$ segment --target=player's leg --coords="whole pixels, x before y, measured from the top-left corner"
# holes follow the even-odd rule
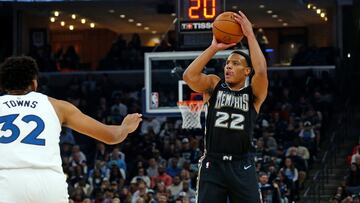
[[[222,203],[226,203],[227,201],[228,191],[226,186],[224,183],[221,167],[217,162],[204,159],[206,160],[202,161],[203,164],[200,163],[198,178],[197,187],[197,192],[196,203],[207,203],[211,202]]]
[[[229,164],[227,181],[229,184],[229,198],[231,203],[243,202],[252,203],[261,203],[261,197],[259,189],[254,161],[249,159],[249,160],[240,161],[234,162],[230,165]]]

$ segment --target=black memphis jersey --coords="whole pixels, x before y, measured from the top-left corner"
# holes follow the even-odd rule
[[[254,98],[251,87],[250,85],[246,86],[240,90],[236,91],[231,90],[225,82],[222,79],[216,86],[208,102],[205,137],[205,148],[207,153],[217,153],[237,155],[241,155],[249,152],[253,152],[252,137],[253,130],[257,114],[253,104]]]

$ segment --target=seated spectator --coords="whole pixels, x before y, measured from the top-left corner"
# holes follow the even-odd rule
[[[316,139],[315,141],[316,135],[312,125],[310,121],[305,121],[303,126],[300,131],[299,136],[301,140],[301,144],[307,148],[310,152],[312,157],[316,155]]]
[[[159,165],[158,170],[158,176],[151,177],[151,188],[153,188],[156,184],[159,180],[160,181],[164,182],[166,187],[170,186],[172,183],[172,177],[168,175],[165,171],[165,167],[163,165]]]
[[[74,184],[75,189],[76,188],[80,187],[83,190],[85,197],[90,197],[92,190],[93,189],[86,179],[85,177],[78,182]]]
[[[108,161],[109,157],[109,155],[110,154],[106,153],[106,149],[105,144],[101,142],[97,142],[96,146],[95,155],[95,160],[106,161]]]
[[[108,169],[109,168],[112,168],[112,165],[116,165],[120,170],[122,169],[124,173],[124,177],[126,177],[125,171],[126,173],[126,164],[124,160],[124,159],[121,158],[121,154],[118,148],[114,148],[111,154],[111,157],[107,164]]]
[[[126,105],[125,105],[123,100],[125,99],[121,98],[118,94],[115,98],[114,104],[112,105],[111,109],[112,113],[116,109],[122,117],[123,119],[128,113],[128,109]]]
[[[289,201],[294,201],[299,199],[298,194],[298,177],[299,177],[297,168],[296,168],[291,159],[292,158],[286,158],[285,161],[285,165],[281,170],[281,171],[291,182],[291,199],[290,197]]]
[[[157,136],[160,132],[160,128],[161,126],[159,121],[153,117],[145,117],[142,122],[141,125],[141,134],[144,135],[148,133],[150,131],[148,130],[153,130],[153,131]]]
[[[141,167],[142,168],[138,168],[138,174],[134,177],[132,178],[131,182],[135,182],[134,181],[136,182],[137,179],[142,179],[146,184],[149,189],[150,187],[150,182],[151,184],[149,176],[148,177],[145,173],[145,169]]]
[[[179,196],[178,195],[183,189],[182,180],[181,182],[180,176],[177,175],[173,177],[173,182],[170,186],[169,185],[167,189],[170,190],[171,194],[171,196],[175,198],[175,197]]]
[[[113,164],[110,169],[110,174],[109,181],[112,182],[114,181],[118,183],[124,183],[125,178],[124,177],[125,172],[120,170],[117,165],[115,165]]]
[[[158,176],[158,164],[156,160],[154,159],[156,158],[150,158],[148,162],[149,166],[146,171],[147,171],[148,176],[151,178],[157,176]]]
[[[137,188],[136,192],[132,195],[131,202],[132,203],[137,203],[138,201],[138,199],[143,198],[145,197],[147,192],[148,192],[148,189],[145,182],[141,180],[137,183]]]
[[[183,188],[181,192],[179,193],[179,197],[184,197],[184,196],[188,198],[191,202],[192,201],[194,200],[196,195],[196,191],[191,188],[190,186],[190,182],[188,181],[183,181],[182,184],[182,188]]]
[[[351,158],[351,163],[356,163],[356,159],[360,159],[356,157],[360,157],[360,147],[359,147],[357,152],[352,155]]]
[[[123,187],[120,192],[119,196],[122,203],[131,203],[132,198],[132,194],[131,193],[127,187]]]
[[[72,132],[72,129],[64,127],[62,127],[62,130],[60,136],[60,144],[67,143],[73,145],[75,144],[75,140]]]
[[[70,196],[71,200],[75,201],[73,202],[75,203],[79,203],[83,202],[86,197],[86,196],[83,189],[81,187],[77,187]]]
[[[100,169],[93,169],[90,171],[91,175],[89,175],[88,181],[90,184],[91,188],[95,189],[99,189],[101,185],[101,183],[104,177],[102,175],[100,171]]]
[[[174,157],[171,159],[170,166],[168,166],[166,170],[167,174],[168,174],[172,177],[176,176],[180,174],[181,170],[178,166],[178,159],[175,157]]]
[[[72,158],[71,156],[70,161],[74,161],[78,163],[78,164],[83,163],[85,162],[86,164],[86,159],[87,161],[85,154],[81,151],[79,146],[78,145],[74,145],[72,148]]]
[[[274,193],[275,191],[272,185],[268,183],[269,178],[267,174],[263,172],[260,172],[259,175],[259,188],[261,192],[262,198],[264,202],[273,202]]]
[[[168,203],[168,196],[167,195],[163,193],[159,193],[157,196],[157,197],[158,202],[156,203]]]
[[[350,194],[359,194],[360,192],[360,172],[359,167],[357,164],[353,163],[354,164],[351,164],[350,172],[346,178],[346,182],[347,190]]]
[[[76,53],[75,48],[74,46],[69,46],[65,53],[63,54],[62,59],[60,62],[61,66],[61,68],[74,69],[74,70],[79,69],[80,62],[80,58],[78,54]]]

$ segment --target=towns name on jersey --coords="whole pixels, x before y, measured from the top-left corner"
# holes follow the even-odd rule
[[[244,94],[236,95],[233,93],[219,90],[217,94],[215,106],[216,109],[219,109],[223,107],[231,107],[237,109],[243,110],[244,111],[248,111],[249,109],[249,96],[248,94]]]
[[[38,103],[37,101],[19,100],[10,100],[2,103],[4,104],[9,108],[20,106],[22,107],[26,107],[35,108]]]

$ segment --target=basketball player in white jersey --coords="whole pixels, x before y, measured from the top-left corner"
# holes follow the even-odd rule
[[[108,144],[116,144],[121,142],[126,138],[128,134],[134,131],[142,120],[141,115],[136,113],[126,116],[120,126],[110,125],[103,124],[91,118],[83,113],[73,105],[65,101],[55,99],[40,93],[35,92],[37,88],[38,69],[35,61],[29,57],[9,57],[0,67],[0,88],[6,94],[0,97],[0,203],[68,203],[67,185],[65,176],[62,170],[59,143],[59,138],[62,124],[72,129]]]

